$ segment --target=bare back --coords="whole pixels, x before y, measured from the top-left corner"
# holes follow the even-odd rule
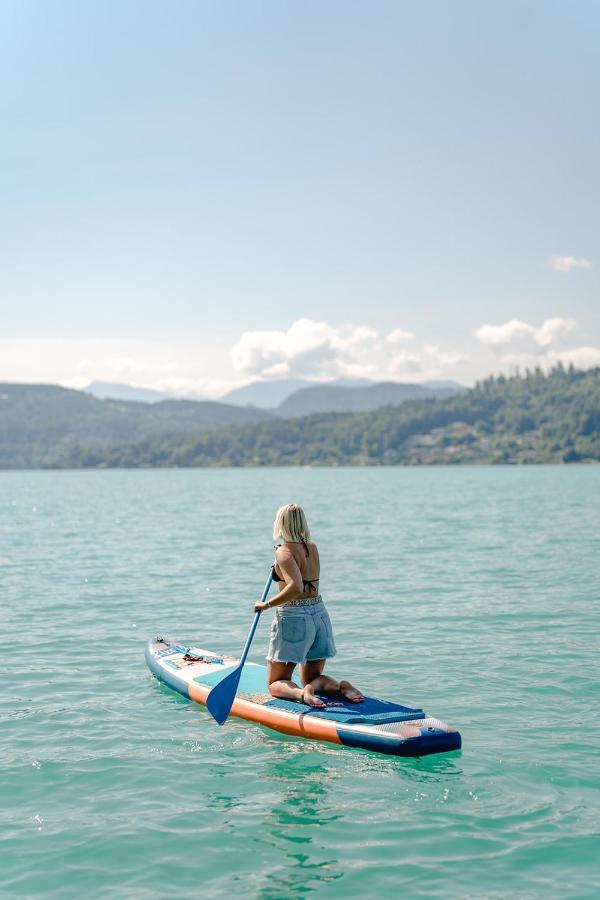
[[[298,582],[298,587],[302,581],[302,598],[316,596],[319,592],[320,562],[318,548],[314,542],[310,541],[304,544],[300,542],[287,542],[276,549],[275,575],[279,583],[279,591],[283,590],[290,581]]]

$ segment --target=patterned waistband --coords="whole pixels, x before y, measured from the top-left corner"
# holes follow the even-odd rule
[[[319,594],[314,597],[310,597],[300,598],[293,600],[281,605],[281,610],[287,607],[298,606],[310,606],[315,605],[322,602],[322,596]]]

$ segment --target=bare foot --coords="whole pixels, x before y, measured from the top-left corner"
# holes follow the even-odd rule
[[[347,680],[343,680],[339,682],[339,692],[344,698],[352,702],[360,702],[364,699],[364,695]]]
[[[304,688],[302,698],[304,703],[310,706],[317,708],[324,708],[325,704],[320,698],[316,697],[314,693],[314,689],[309,685]]]

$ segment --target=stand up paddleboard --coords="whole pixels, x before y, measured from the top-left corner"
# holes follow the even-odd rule
[[[231,715],[262,725],[281,733],[351,747],[356,747],[388,755],[416,757],[460,749],[461,737],[457,731],[436,718],[428,717],[422,710],[370,697],[359,703],[353,703],[340,698],[322,696],[326,708],[316,708],[297,702],[273,698],[268,691],[265,666],[246,662],[243,669],[237,693],[231,709]],[[210,651],[183,646],[159,637],[149,641],[146,648],[146,661],[153,674],[162,682],[185,697],[203,705],[212,687],[233,671],[239,661],[232,657],[220,656]]]

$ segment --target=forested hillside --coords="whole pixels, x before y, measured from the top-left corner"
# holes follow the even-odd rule
[[[425,385],[393,382],[378,382],[373,384],[350,387],[333,385],[322,385],[306,387],[296,391],[286,398],[276,409],[277,414],[284,418],[288,418],[332,411],[343,412],[361,412],[372,411],[386,405],[399,405],[410,399],[447,396],[463,393],[467,390],[459,386],[432,388]]]
[[[286,420],[275,420],[233,428],[207,430],[199,434],[165,435],[105,450],[74,447],[66,463],[72,466],[225,466],[431,464],[454,463],[552,463],[600,460],[600,368],[583,372],[559,367],[547,375],[540,370],[520,376],[488,378],[463,395],[441,399],[410,400],[401,405],[360,414],[324,414]]]
[[[250,408],[242,408],[222,403],[172,400],[151,404],[138,402],[96,398],[88,394],[51,385],[0,384],[0,468],[34,468],[56,465],[67,465],[74,446],[106,453],[109,447],[137,442],[148,436],[167,434],[197,433],[203,428],[261,421],[272,417],[267,411]]]

